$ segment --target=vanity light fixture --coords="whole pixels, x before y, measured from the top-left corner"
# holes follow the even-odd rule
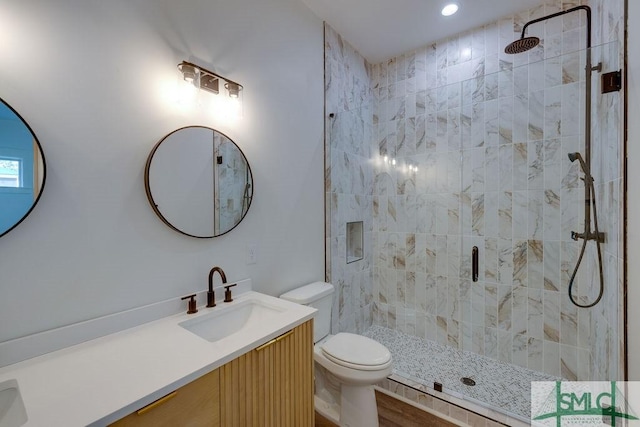
[[[178,67],[180,71],[183,75],[183,79],[188,83],[195,84],[195,82],[199,73],[199,69],[191,64],[185,63],[184,62],[180,64],[179,63]]]
[[[455,3],[452,3],[445,5],[441,11],[442,16],[450,16],[454,14],[458,11],[459,6]]]
[[[178,65],[178,69],[182,74],[185,81],[189,83],[193,83],[196,88],[201,89],[214,94],[219,94],[219,89],[220,81],[223,81],[229,97],[235,99],[239,98],[240,93],[244,87],[238,83],[224,77],[211,71],[186,61],[184,61]]]
[[[200,76],[200,88],[215,94],[219,94],[219,78],[209,74],[205,74]]]
[[[240,91],[242,90],[242,86],[236,83],[232,82],[228,82],[224,84],[226,89],[227,89],[229,97],[234,98],[238,98],[239,96]]]

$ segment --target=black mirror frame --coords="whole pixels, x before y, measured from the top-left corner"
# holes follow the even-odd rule
[[[42,160],[42,182],[39,187],[39,191],[37,196],[30,208],[14,225],[3,232],[0,232],[0,238],[16,228],[19,225],[30,215],[39,201],[45,188],[47,169],[45,156],[38,138],[32,128],[22,116],[9,104],[0,97],[0,102],[10,109],[22,122],[24,124],[31,134],[38,147],[40,156]]]
[[[246,156],[240,147],[229,137],[225,134],[208,126],[196,125],[186,126],[174,130],[163,137],[155,144],[148,157],[145,165],[144,178],[145,191],[149,202],[153,210],[160,219],[165,224],[170,228],[181,234],[191,237],[202,239],[208,239],[222,236],[230,232],[234,229],[244,220],[250,209],[255,191],[255,181],[253,178],[253,172]],[[199,236],[187,233],[181,230],[172,224],[163,216],[153,198],[150,187],[149,176],[151,164],[155,153],[163,142],[169,137],[175,133],[188,128],[204,128],[216,132],[226,138],[234,144],[240,152],[246,161],[248,171],[251,178],[251,195],[245,213],[233,227],[223,233],[210,236]]]

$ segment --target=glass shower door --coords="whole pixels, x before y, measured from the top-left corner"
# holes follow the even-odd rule
[[[593,65],[602,62],[602,70],[593,72],[591,98],[592,169],[601,231],[607,234],[603,248],[605,291],[601,302],[593,308],[577,308],[568,298],[568,284],[579,255],[581,242],[572,240],[572,232],[584,230],[585,175],[578,161],[572,162],[569,153],[584,153],[586,105],[585,51],[576,51],[537,60],[531,55],[510,60],[496,56],[493,73],[488,62],[458,69],[468,77],[457,83],[437,86],[435,76],[402,96],[386,98],[380,104],[373,204],[374,218],[374,285],[379,305],[376,315],[380,326],[373,337],[398,350],[394,357],[394,372],[428,390],[441,387],[444,393],[528,420],[530,409],[530,382],[542,380],[605,380],[622,378],[621,298],[623,257],[621,233],[623,192],[620,127],[621,113],[619,92],[601,94],[601,75],[619,68],[617,44],[595,47],[591,54]],[[596,249],[590,241],[574,286],[574,295],[586,302],[598,293]]]
[[[460,393],[511,413],[528,413],[529,380],[610,380],[623,378],[620,350],[622,346],[622,259],[621,233],[623,192],[620,130],[621,122],[620,92],[602,93],[602,74],[619,69],[619,48],[617,42],[592,48],[591,105],[586,102],[585,50],[529,62],[501,63],[502,68],[498,73],[476,75],[460,84],[460,188],[459,199],[460,257],[457,295],[459,330],[459,349],[464,351],[460,377],[471,377],[477,385],[456,387]],[[570,302],[567,288],[579,257],[582,240],[575,241],[572,231],[583,233],[585,204],[584,171],[572,153],[585,153],[586,110],[590,110],[591,170],[594,182],[599,229],[606,237],[602,247],[604,279],[603,299],[593,308],[578,308]],[[583,305],[593,301],[598,295],[599,281],[596,241],[589,240],[572,292]],[[508,390],[509,398],[502,402],[494,395],[478,390],[487,385],[495,390]],[[515,386],[516,378],[528,378],[521,386]],[[520,403],[515,402],[515,395],[523,395]]]

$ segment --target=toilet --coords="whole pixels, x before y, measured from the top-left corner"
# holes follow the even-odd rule
[[[314,352],[316,385],[315,396],[316,410],[336,422],[342,427],[365,427],[378,426],[378,415],[373,385],[390,375],[392,371],[392,358],[388,349],[376,341],[360,335],[349,333],[330,334],[332,302],[334,287],[331,283],[315,282],[290,291],[280,296],[280,298],[300,304],[310,306],[318,310],[314,322]],[[340,419],[336,419],[335,412]],[[333,406],[333,411],[328,410]]]

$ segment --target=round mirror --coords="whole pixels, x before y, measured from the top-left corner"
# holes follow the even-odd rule
[[[247,213],[253,197],[253,178],[247,159],[237,145],[225,135],[213,129],[200,126],[192,126],[179,129],[169,134],[157,143],[148,157],[145,172],[145,185],[148,198],[155,212],[166,225],[183,234],[200,238],[209,238],[219,236],[230,231],[240,223]]]
[[[44,188],[46,172],[44,156],[39,141],[29,126],[13,108],[0,99],[0,237],[12,230],[26,218],[36,205]]]

